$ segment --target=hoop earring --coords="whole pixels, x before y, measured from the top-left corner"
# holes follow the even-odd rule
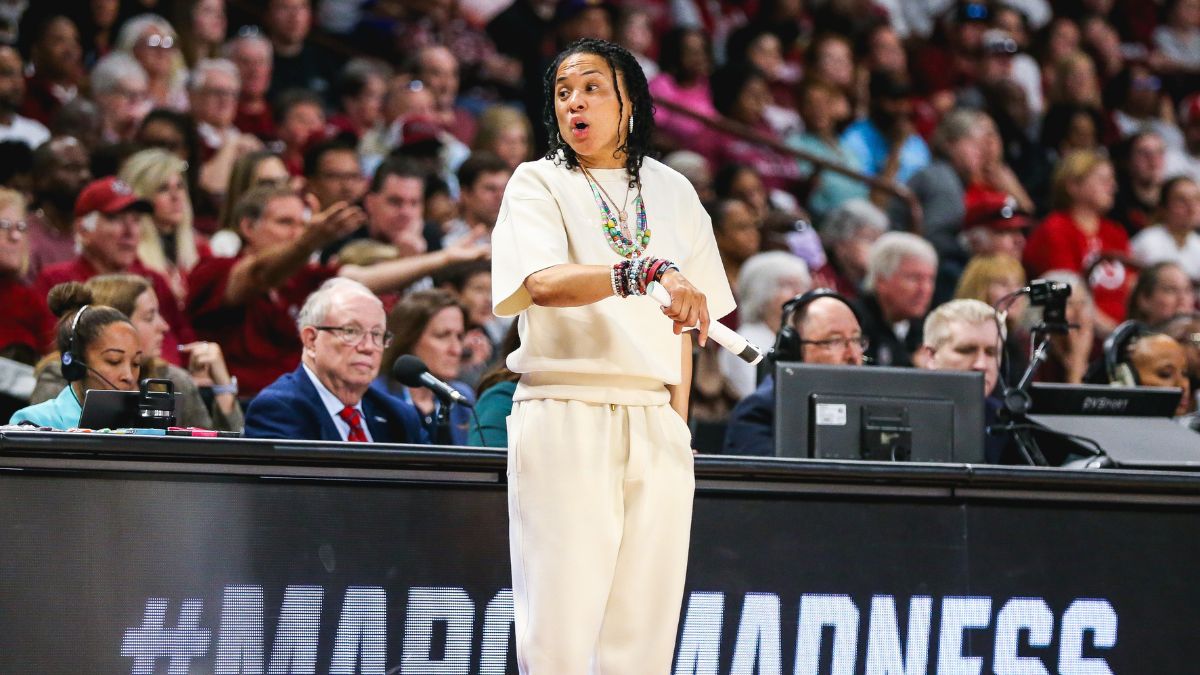
[[[629,134],[631,135],[633,133],[634,129],[634,117],[632,113],[631,112],[631,116],[630,116],[628,125],[629,129]]]
[[[564,139],[561,134],[561,132],[556,132],[558,144],[561,146],[566,144]]]

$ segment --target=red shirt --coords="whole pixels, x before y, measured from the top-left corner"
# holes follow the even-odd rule
[[[332,266],[308,265],[297,272],[280,287],[261,293],[240,306],[228,306],[224,299],[230,273],[241,257],[235,258],[209,258],[201,261],[190,273],[187,310],[199,335],[204,339],[220,343],[230,372],[238,378],[241,394],[253,395],[299,365],[302,348],[295,319],[306,298],[326,280],[334,276],[337,268]]]
[[[855,300],[859,297],[860,289],[844,275],[836,269],[832,263],[827,261],[825,265],[812,272],[813,288],[822,287],[830,288],[849,300]]]
[[[47,126],[51,126],[54,117],[64,104],[74,99],[77,95],[77,90],[75,86],[61,86],[35,74],[25,78],[25,93],[22,105],[18,112],[22,115],[38,121]]]
[[[28,229],[27,234],[30,249],[29,266],[27,280],[34,281],[42,269],[53,264],[71,261],[78,255],[75,248],[74,234],[69,227],[65,232],[51,227],[39,213],[35,212],[27,216]]]
[[[343,113],[335,113],[328,118],[328,125],[336,130],[336,134],[346,133],[352,135],[357,139],[361,138],[361,133],[356,127],[347,114]]]
[[[1112,319],[1122,322],[1126,313],[1126,302],[1134,275],[1119,261],[1098,261],[1102,254],[1131,255],[1128,234],[1120,225],[1102,218],[1095,236],[1085,234],[1067,212],[1057,211],[1048,215],[1029,237],[1024,252],[1024,262],[1031,276],[1038,276],[1055,269],[1066,269],[1086,276],[1097,307]]]
[[[15,345],[23,345],[30,348],[38,355],[45,354],[53,350],[55,319],[47,307],[45,296],[37,293],[33,288],[13,278],[0,278],[0,303],[5,309],[5,320],[0,323],[0,351]]]
[[[265,106],[257,112],[249,112],[240,103],[234,121],[234,126],[243,132],[253,134],[266,142],[275,138],[275,125],[271,107]]]
[[[145,277],[150,281],[158,300],[160,313],[170,328],[169,332],[165,335],[162,350],[162,358],[175,365],[183,365],[178,349],[178,345],[194,341],[196,335],[182,313],[166,278],[136,261],[124,272]],[[80,256],[74,260],[45,267],[39,275],[34,285],[35,290],[44,298],[55,285],[72,281],[83,283],[100,273],[84,257]]]

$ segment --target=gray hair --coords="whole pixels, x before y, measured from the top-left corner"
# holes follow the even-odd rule
[[[239,47],[245,44],[257,44],[265,49],[269,61],[273,56],[273,46],[269,39],[259,32],[253,31],[243,31],[236,36],[225,43],[221,50],[221,55],[227,59],[233,59]]]
[[[830,248],[837,243],[854,239],[865,229],[875,230],[881,234],[889,231],[889,223],[887,215],[872,203],[864,199],[856,198],[846,201],[828,214],[822,222],[820,229],[821,241]]]
[[[952,338],[953,324],[958,323],[977,325],[988,323],[996,325],[997,313],[990,305],[975,299],[956,299],[940,305],[929,314],[924,323],[923,345],[935,351],[945,345]]]
[[[148,77],[143,67],[130,53],[117,51],[110,53],[99,60],[95,65],[90,76],[91,87],[93,95],[107,94],[117,89],[123,81],[132,78],[138,78],[144,85],[148,83]]]
[[[880,237],[871,247],[868,259],[868,269],[864,285],[868,290],[875,291],[878,279],[891,277],[906,259],[917,258],[936,268],[938,261],[936,251],[928,241],[914,234],[903,232],[888,232]]]
[[[359,294],[371,297],[382,307],[382,303],[372,291],[360,282],[344,277],[334,277],[327,280],[315,291],[308,296],[297,317],[297,328],[302,331],[305,327],[323,325],[335,299],[341,295]]]
[[[983,124],[985,118],[990,119],[980,111],[960,108],[952,111],[938,125],[931,139],[931,145],[936,152],[944,156],[949,154],[951,146],[963,139],[981,133],[985,128]]]
[[[803,259],[785,251],[771,251],[757,254],[747,259],[742,265],[737,281],[739,293],[739,314],[743,323],[761,322],[767,309],[767,304],[775,294],[783,278],[788,277],[797,277],[803,279],[803,286],[811,287],[812,283],[809,268]]]
[[[211,73],[223,73],[233,78],[240,88],[240,74],[233,62],[224,58],[215,59],[211,58],[205,58],[199,60],[193,68],[189,85],[189,89],[194,92],[202,89]]]
[[[173,39],[178,40],[178,33],[165,18],[156,14],[144,13],[128,19],[119,31],[115,46],[116,50],[128,52],[132,52],[141,35],[146,29],[151,28],[170,35]]]
[[[667,155],[662,161],[665,165],[681,174],[694,184],[699,177],[706,177],[711,178],[711,170],[707,159],[695,152],[687,150],[678,150]]]

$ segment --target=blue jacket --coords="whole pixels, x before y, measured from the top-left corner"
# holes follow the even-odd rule
[[[755,391],[739,402],[730,415],[722,454],[734,455],[775,456],[774,435],[775,389],[772,375],[768,375]]]
[[[265,438],[338,441],[342,439],[320,396],[301,365],[293,372],[283,375],[257,395],[246,410],[244,435],[249,438]],[[390,395],[373,384],[362,397],[364,417],[372,439],[376,442],[426,444],[430,441],[413,406]]]
[[[40,427],[50,427],[60,430],[66,430],[77,427],[82,413],[81,406],[71,386],[67,385],[56,398],[23,408],[13,414],[9,423],[16,424],[26,421],[34,423]]]

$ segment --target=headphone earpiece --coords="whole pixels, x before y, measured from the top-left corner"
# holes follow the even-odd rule
[[[1140,383],[1136,371],[1127,363],[1119,363],[1114,370],[1114,378],[1111,384],[1117,384],[1128,387],[1137,387]]]
[[[771,351],[770,356],[773,361],[803,361],[803,352],[799,336],[791,324],[791,314],[785,310],[784,314],[787,318],[781,321],[781,327]]]
[[[67,349],[61,356],[62,375],[68,383],[85,380],[87,373],[87,368],[82,359],[75,351],[76,343],[76,331],[80,318],[89,305],[84,305],[77,311],[72,320]]]
[[[834,298],[849,307],[860,324],[862,323],[857,310],[848,299],[832,289],[820,287],[812,289],[792,298],[783,304],[779,331],[769,357],[774,362],[788,361],[803,362],[803,349],[802,338],[794,325],[794,317],[803,311],[813,302],[821,298]]]
[[[1140,380],[1135,370],[1127,360],[1130,346],[1134,341],[1153,333],[1149,327],[1139,321],[1129,320],[1117,326],[1104,342],[1103,347],[1103,360],[1110,384],[1133,387],[1140,386]]]

